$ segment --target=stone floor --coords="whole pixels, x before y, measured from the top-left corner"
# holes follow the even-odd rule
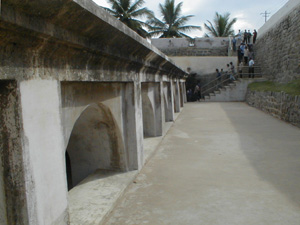
[[[113,225],[210,225],[300,225],[300,129],[270,116],[243,103],[192,103],[187,104],[159,146],[155,154],[127,189],[123,196],[118,202],[104,224]]]

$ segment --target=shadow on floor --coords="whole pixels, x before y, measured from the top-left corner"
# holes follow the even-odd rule
[[[245,155],[262,180],[266,181],[272,185],[297,205],[300,206],[300,151],[300,129],[292,125],[277,119],[265,113],[254,108],[250,110],[254,113],[249,113],[249,109],[245,110],[245,105],[238,103],[236,104],[233,103],[229,104],[219,104],[227,115],[239,135],[241,147]],[[247,113],[247,119],[242,119],[245,118],[245,113]]]

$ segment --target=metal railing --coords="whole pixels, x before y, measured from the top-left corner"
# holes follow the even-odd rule
[[[204,98],[205,95],[207,95],[212,92],[218,90],[231,83],[239,78],[249,78],[253,76],[254,78],[261,77],[262,77],[261,72],[261,67],[255,66],[254,69],[254,73],[249,73],[249,68],[248,66],[242,66],[244,67],[239,67],[239,71],[237,73],[233,74],[234,80],[233,80],[228,76],[231,76],[227,73],[224,74],[207,83],[200,88],[201,94],[201,98]],[[244,72],[246,69],[248,72]]]

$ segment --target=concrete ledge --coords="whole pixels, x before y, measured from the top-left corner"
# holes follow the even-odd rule
[[[107,74],[107,71],[114,71],[114,77],[119,77],[125,73],[131,72],[135,75],[140,72],[147,74],[171,75],[178,78],[184,76],[185,72],[179,68],[165,55],[137,34],[90,0],[54,0],[49,3],[42,0],[31,1],[9,0],[1,0],[0,35],[3,37],[0,42],[0,46],[4,48],[1,52],[3,59],[0,63],[0,79],[28,79],[33,75],[41,77],[49,76],[57,77],[61,80],[75,80],[79,77],[88,81],[103,80],[102,74]],[[14,67],[25,68],[16,74]],[[73,70],[69,72],[64,70]]]

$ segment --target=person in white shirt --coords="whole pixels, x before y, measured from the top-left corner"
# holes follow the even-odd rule
[[[249,64],[249,78],[252,78],[250,77],[254,78],[254,60],[251,58],[250,57]]]

